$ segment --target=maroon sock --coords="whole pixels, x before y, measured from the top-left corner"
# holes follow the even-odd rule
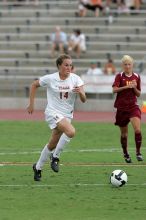
[[[127,146],[127,137],[122,137],[121,135],[121,144],[123,151],[124,154],[128,155]]]
[[[135,138],[136,150],[136,154],[140,154],[140,150],[142,141],[142,137],[141,133],[135,133]]]

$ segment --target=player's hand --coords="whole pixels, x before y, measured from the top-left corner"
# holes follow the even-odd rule
[[[133,89],[134,88],[138,87],[137,86],[137,84],[136,80],[132,80]]]
[[[27,108],[28,113],[31,114],[33,113],[34,109],[33,105],[30,104]]]
[[[81,87],[75,86],[77,87],[74,87],[72,91],[75,93],[80,93],[81,91]]]
[[[129,83],[128,88],[136,88],[137,87],[137,83],[136,80],[133,80]]]

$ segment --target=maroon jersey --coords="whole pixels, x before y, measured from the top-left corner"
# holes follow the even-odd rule
[[[115,99],[114,107],[120,110],[129,110],[134,107],[138,105],[137,102],[137,98],[135,94],[134,89],[129,88],[117,93],[116,100]],[[131,81],[136,80],[137,84],[137,88],[140,92],[141,90],[141,81],[140,76],[136,73],[132,73],[131,77],[124,74],[126,73],[122,72],[116,75],[114,83],[113,83],[112,87],[122,87],[127,85],[131,83]]]

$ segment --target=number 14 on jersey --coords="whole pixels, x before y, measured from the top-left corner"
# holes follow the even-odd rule
[[[63,98],[67,99],[68,97],[68,92],[63,93],[65,92],[60,92],[60,99],[64,99]]]

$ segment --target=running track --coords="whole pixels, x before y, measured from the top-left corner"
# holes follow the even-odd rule
[[[35,111],[32,115],[28,114],[26,110],[0,110],[0,120],[24,120],[39,121],[44,120],[44,115],[43,111]],[[74,121],[87,122],[113,122],[114,124],[115,113],[113,112],[86,112],[76,111],[74,114]],[[143,112],[142,117],[142,122],[145,123],[146,123],[146,113],[144,114]]]

